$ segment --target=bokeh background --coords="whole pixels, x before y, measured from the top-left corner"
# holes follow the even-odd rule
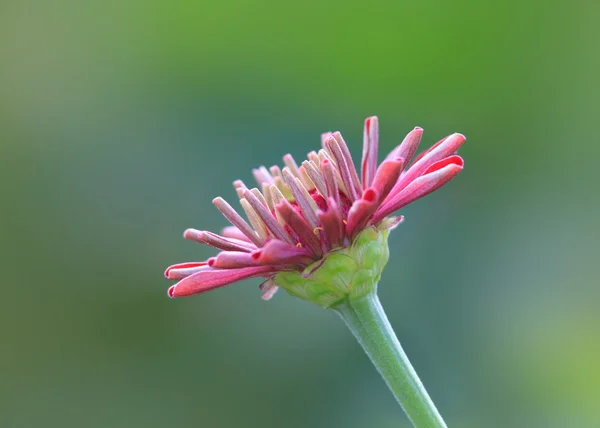
[[[218,194],[234,202],[233,179],[251,180],[251,167],[276,164],[287,151],[299,158],[318,146],[321,131],[341,130],[356,156],[360,156],[363,118],[375,114],[380,118],[382,152],[392,149],[415,124],[425,128],[424,147],[454,131],[469,137],[461,152],[467,168],[445,188],[403,210],[407,220],[391,237],[391,261],[380,282],[380,296],[412,362],[450,427],[600,427],[600,262],[598,150],[599,82],[598,1],[547,2],[522,1],[328,2],[40,1],[3,1],[0,5],[0,252],[2,295],[0,302],[0,428],[54,427],[410,427],[407,420],[342,322],[333,314],[280,293],[268,304],[260,299],[256,279],[190,299],[168,300],[163,270],[170,263],[207,258],[214,252],[180,237],[186,227],[217,230],[227,223],[209,201]]]

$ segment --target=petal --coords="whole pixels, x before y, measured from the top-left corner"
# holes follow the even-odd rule
[[[191,275],[197,272],[203,270],[207,270],[208,266],[207,262],[187,262],[185,263],[181,263],[169,266],[166,270],[164,274],[166,278],[171,279],[179,280]]]
[[[378,206],[378,202],[379,198],[376,191],[370,188],[364,192],[363,197],[355,202],[350,209],[348,214],[348,218],[346,226],[346,234],[352,238],[364,228],[372,214],[375,212]]]
[[[295,178],[287,167],[283,169],[283,174],[296,202],[298,205],[304,217],[310,226],[314,228],[318,226],[318,219],[315,213],[315,210],[313,206],[314,201],[310,195],[302,190],[301,185]]]
[[[378,209],[373,218],[373,223],[376,224],[389,214],[430,193],[447,183],[463,169],[463,162],[459,164],[449,164],[440,169],[422,176],[413,181],[409,185],[393,198]]]
[[[453,155],[441,160],[436,162],[429,167],[423,174],[423,176],[441,169],[449,165],[454,164],[461,167],[464,167],[464,161],[461,157],[457,155]]]
[[[401,158],[394,158],[396,159],[385,160],[378,168],[371,187],[376,191],[379,197],[379,202],[381,202],[385,199],[396,183],[404,166],[404,160]]]
[[[208,265],[213,268],[224,269],[230,269],[256,266],[257,264],[253,258],[252,259],[251,253],[244,252],[230,251],[222,251],[217,256],[208,260]]]
[[[352,182],[356,190],[360,192],[362,188],[355,165],[354,164],[353,159],[347,145],[340,132],[335,132],[332,134],[342,151],[343,155],[350,170]]]
[[[327,242],[329,250],[343,244],[344,234],[344,228],[342,216],[339,206],[333,198],[329,198],[327,209],[326,211],[319,211],[318,214]]]
[[[235,239],[239,241],[241,241],[250,242],[248,237],[235,226],[227,226],[223,228],[222,232],[222,236],[226,238]]]
[[[290,236],[278,222],[268,209],[266,205],[263,204],[253,192],[249,190],[244,190],[244,197],[252,207],[265,225],[275,237],[283,241],[292,242]]]
[[[261,246],[264,244],[264,240],[258,236],[256,232],[252,228],[223,198],[218,197],[213,200],[213,203],[225,217],[245,235],[247,236],[249,240],[257,246]]]
[[[258,263],[262,265],[293,265],[298,264],[307,265],[313,263],[315,259],[311,257],[311,252],[306,249],[299,247],[274,239],[270,241],[263,247],[253,252],[251,256]]]
[[[407,165],[414,155],[418,147],[422,137],[423,129],[419,127],[415,127],[412,131],[408,133],[404,139],[401,144],[391,151],[386,158],[386,160],[389,160],[400,157],[404,159]]]
[[[436,162],[454,154],[460,147],[466,139],[462,134],[452,134],[440,143],[435,148],[428,152],[410,167],[400,178],[388,195],[384,203],[388,202],[397,195],[414,180],[423,175],[428,168]]]
[[[257,247],[250,242],[238,240],[233,238],[226,238],[207,231],[201,231],[190,228],[184,231],[184,238],[208,245],[221,250],[230,251],[238,251],[251,252]]]
[[[266,275],[270,274],[274,272],[273,268],[269,266],[261,266],[257,267],[252,267],[237,269],[212,269],[198,272],[183,279],[173,286],[169,288],[168,295],[172,298],[189,296],[211,290],[220,287],[245,279],[257,276]]]
[[[362,187],[365,189],[371,186],[377,169],[378,147],[379,132],[378,125],[378,119],[375,115],[366,119],[364,127],[363,140],[362,174]]]
[[[297,236],[301,244],[312,252],[315,257],[321,257],[322,253],[320,241],[318,237],[314,232],[315,229],[310,226],[307,222],[291,205],[288,201],[282,200],[276,207],[277,212],[279,213],[281,217]]]
[[[273,279],[274,278],[270,278],[260,284],[259,288],[262,292],[261,296],[263,300],[267,301],[271,299],[275,293],[279,288],[275,283]]]
[[[359,193],[353,182],[351,166],[347,162],[342,149],[340,146],[338,141],[332,136],[326,143],[336,162],[338,170],[341,176],[343,184],[348,191],[348,196],[352,202],[359,198]]]

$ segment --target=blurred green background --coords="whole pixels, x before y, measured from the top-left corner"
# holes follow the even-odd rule
[[[257,279],[189,299],[168,300],[164,267],[175,262],[204,259],[214,251],[183,240],[181,234],[186,227],[217,230],[227,223],[209,201],[218,194],[234,202],[233,179],[251,180],[251,167],[278,164],[288,151],[298,159],[319,146],[320,132],[340,129],[358,159],[361,151],[363,119],[376,113],[380,119],[382,152],[392,149],[416,124],[426,129],[422,149],[455,130],[464,133],[466,169],[447,187],[403,210],[407,220],[391,237],[391,261],[380,282],[380,296],[402,343],[450,427],[599,427],[600,423],[600,298],[598,135],[595,129],[600,111],[599,2],[480,2],[475,0],[407,2],[238,2],[3,1],[0,5],[0,159],[2,299],[0,305],[0,427],[408,427],[408,421],[342,322],[333,314],[280,293],[268,304],[260,299]]]

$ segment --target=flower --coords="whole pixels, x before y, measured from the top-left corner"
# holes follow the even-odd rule
[[[280,286],[290,293],[329,308],[349,296],[363,296],[374,287],[388,258],[387,245],[387,232],[402,221],[402,216],[392,217],[394,212],[444,185],[461,171],[464,165],[463,159],[455,153],[466,139],[462,134],[453,134],[439,141],[409,164],[420,142],[423,130],[417,126],[378,166],[378,119],[374,116],[365,120],[363,153],[360,178],[344,139],[339,132],[321,134],[322,150],[308,153],[308,158],[299,167],[290,154],[283,156],[285,167],[272,166],[268,169],[262,166],[252,171],[260,188],[249,189],[240,179],[234,182],[242,208],[246,214],[248,222],[220,196],[212,201],[232,225],[224,228],[221,235],[187,228],[184,237],[222,250],[217,255],[205,261],[175,264],[166,270],[165,277],[180,281],[168,289],[171,298],[193,295],[252,277],[267,278],[260,286],[264,300],[269,300]]]

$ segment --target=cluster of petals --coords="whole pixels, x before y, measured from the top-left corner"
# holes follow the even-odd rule
[[[261,287],[263,298],[269,300],[278,288],[272,278],[281,271],[303,271],[308,266],[322,259],[330,252],[348,245],[365,228],[378,225],[398,210],[444,185],[463,169],[464,161],[456,152],[466,139],[463,135],[455,133],[444,138],[413,159],[424,131],[417,126],[378,165],[378,151],[379,129],[377,116],[365,119],[363,152],[359,175],[345,141],[339,132],[321,134],[322,149],[310,153],[300,166],[289,153],[283,157],[285,167],[272,166],[268,169],[262,166],[252,171],[258,187],[249,188],[240,180],[233,182],[246,220],[224,199],[217,197],[212,201],[231,224],[219,234],[193,229],[185,230],[184,238],[217,248],[221,252],[206,261],[182,263],[171,266],[164,272],[167,278],[179,281],[168,290],[169,297],[182,297],[200,293],[247,278],[258,277],[266,278]],[[397,224],[403,217],[393,217],[388,220],[389,225]]]

